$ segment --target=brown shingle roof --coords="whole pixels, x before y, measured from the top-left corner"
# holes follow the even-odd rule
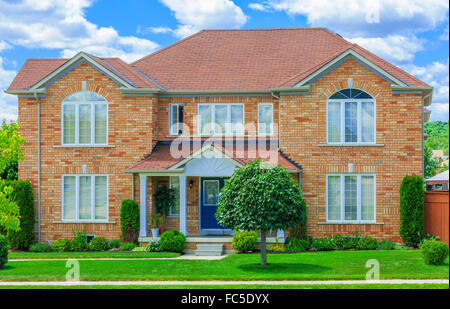
[[[324,28],[297,28],[295,29],[250,29],[228,30],[204,30],[149,55],[129,65],[118,58],[101,58],[89,56],[106,67],[112,66],[114,71],[139,88],[163,88],[169,90],[266,90],[270,88],[289,87],[303,79],[347,50],[351,49],[374,63],[393,76],[411,86],[429,86],[408,73],[380,58],[363,48],[346,40]],[[8,90],[25,90],[52,72],[68,59],[28,59],[12,83]]]
[[[194,150],[198,150],[191,146],[189,151],[182,154],[181,157],[172,157],[170,144],[158,142],[150,154],[142,159],[142,160],[127,168],[128,171],[140,171],[161,170],[165,170],[193,154]],[[246,143],[242,152],[236,152],[237,145],[234,144],[233,151],[229,151],[222,144],[213,143],[212,145],[217,149],[221,151],[229,157],[233,158],[234,160],[243,165],[262,157],[263,161],[266,155],[260,155],[258,151],[256,151],[256,156],[250,154]],[[301,170],[301,166],[296,163],[281,152],[277,151],[277,165],[278,165],[289,170]]]

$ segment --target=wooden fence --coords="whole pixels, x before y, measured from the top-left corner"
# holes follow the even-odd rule
[[[449,191],[426,191],[424,197],[424,216],[425,234],[430,234],[440,238],[440,240],[446,242],[449,246]]]

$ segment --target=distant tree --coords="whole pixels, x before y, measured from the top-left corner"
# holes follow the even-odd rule
[[[238,169],[236,169],[231,177],[225,181],[225,186],[221,189],[216,216],[218,223],[222,226],[237,230],[259,230],[261,235],[261,265],[267,265],[266,248],[266,239],[268,231],[273,230],[281,229],[285,230],[303,221],[306,214],[306,205],[301,193],[299,186],[287,172],[285,168],[277,167],[270,167],[262,166],[266,163],[258,159],[245,165]]]
[[[17,162],[23,159],[23,150],[20,146],[25,145],[25,139],[20,136],[18,132],[18,128],[17,123],[12,122],[8,124],[3,120],[0,130],[0,177],[4,179],[13,180],[17,179]]]
[[[424,170],[425,177],[432,177],[436,175],[436,169],[440,166],[439,159],[435,158],[432,158],[432,151],[429,147],[425,147],[424,156],[424,166],[425,172]]]

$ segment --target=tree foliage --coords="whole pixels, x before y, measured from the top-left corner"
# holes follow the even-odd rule
[[[20,222],[19,217],[20,219],[20,211],[18,206],[16,202],[11,201],[10,196],[13,192],[13,188],[5,186],[0,192],[0,228],[1,228],[7,231],[11,230],[18,231]]]
[[[432,151],[429,147],[425,147],[424,154],[424,171],[425,177],[432,177],[436,175],[436,170],[440,165],[439,159],[437,158],[432,158]]]
[[[444,155],[449,155],[449,122],[434,121],[432,122],[426,122],[424,125],[424,133],[427,134],[427,138],[425,142],[425,146],[430,149],[435,150],[444,150]]]
[[[408,246],[417,247],[423,237],[424,227],[423,223],[424,209],[424,196],[423,181],[421,177],[412,175],[404,177],[400,189],[400,216],[401,224],[399,233],[403,240]]]
[[[266,252],[265,243],[267,231],[281,229],[285,230],[305,220],[306,212],[306,205],[302,197],[300,189],[297,183],[289,175],[285,169],[280,167],[270,167],[264,166],[265,162],[258,159],[234,171],[233,175],[225,181],[225,186],[221,189],[216,216],[218,223],[222,226],[237,230],[261,230],[261,265],[266,264]]]
[[[123,242],[132,242],[137,243],[138,238],[139,234],[139,206],[135,201],[131,200],[123,200],[120,212],[121,224],[121,229],[122,233],[121,237]]]
[[[4,176],[5,169],[10,168],[16,166],[17,162],[23,159],[23,150],[20,146],[25,145],[25,139],[20,136],[18,132],[18,128],[17,123],[12,122],[8,124],[3,120],[0,130],[0,175]]]

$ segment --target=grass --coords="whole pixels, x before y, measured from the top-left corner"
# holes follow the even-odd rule
[[[9,253],[9,259],[56,259],[97,258],[173,258],[181,255],[179,253],[169,252],[110,252],[105,252],[38,252],[40,253],[32,252],[15,252]]]
[[[80,260],[80,280],[85,281],[97,281],[106,280],[110,281],[131,280],[299,280],[364,280],[368,270],[365,266],[368,259],[377,259],[380,264],[380,279],[449,279],[449,263],[447,258],[444,265],[437,266],[425,265],[423,261],[419,250],[413,250],[385,251],[377,250],[375,251],[349,251],[309,252],[293,254],[268,254],[268,266],[259,266],[260,256],[256,254],[241,254],[231,255],[221,260],[84,260]],[[9,261],[0,272],[0,281],[64,281],[67,269],[65,261]]]
[[[175,286],[171,285],[120,285],[116,286],[108,285],[101,285],[57,286],[0,286],[0,289],[449,289],[449,284],[365,284],[343,285],[334,284],[332,285],[199,285],[179,285]]]

